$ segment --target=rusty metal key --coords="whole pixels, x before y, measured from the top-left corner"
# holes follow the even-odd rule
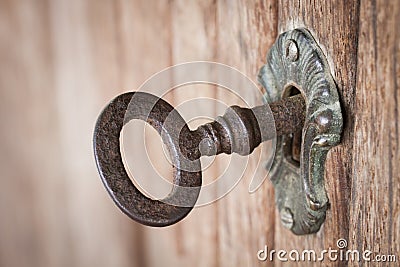
[[[316,233],[324,222],[329,204],[329,199],[325,187],[325,163],[330,149],[340,144],[343,127],[343,115],[337,87],[324,52],[308,30],[304,28],[298,28],[280,34],[268,53],[265,63],[258,72],[258,80],[266,91],[265,96],[269,104],[248,108],[233,106],[228,108],[223,116],[219,116],[212,122],[202,125],[195,130],[190,130],[185,121],[171,105],[153,95],[141,92],[129,93],[118,96],[107,106],[101,114],[96,125],[94,140],[95,157],[102,180],[113,200],[128,216],[145,225],[160,226],[170,225],[184,218],[194,206],[199,195],[202,182],[200,157],[222,153],[248,155],[262,142],[276,138],[276,146],[275,155],[271,162],[270,179],[274,187],[275,203],[280,214],[282,223],[295,234],[307,234]],[[172,190],[165,199],[151,199],[142,194],[134,185],[127,174],[121,157],[119,137],[124,124],[133,119],[140,119],[152,125],[159,133],[168,151],[174,173]],[[218,74],[216,67],[207,72],[197,65],[190,73],[211,73],[218,77],[226,77]],[[190,81],[205,81],[203,76],[191,77]],[[232,79],[225,81],[230,84]]]
[[[200,126],[195,130],[190,130],[186,123],[177,111],[170,104],[154,95],[142,92],[133,92],[119,95],[107,105],[100,115],[96,124],[94,134],[94,150],[97,167],[104,185],[117,206],[132,219],[142,224],[152,226],[166,226],[176,223],[185,217],[195,205],[201,188],[202,180],[200,157],[214,155],[221,153],[247,155],[251,153],[260,143],[278,136],[295,132],[302,129],[306,111],[304,99],[300,94],[269,104],[248,108],[233,106],[229,107],[223,116],[217,117],[215,121]],[[139,191],[132,182],[125,169],[120,151],[120,134],[124,125],[134,119],[144,120],[157,130],[166,146],[171,157],[174,175],[173,188],[167,197],[161,200],[150,199]]]

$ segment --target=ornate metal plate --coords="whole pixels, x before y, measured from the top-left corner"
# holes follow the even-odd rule
[[[342,114],[336,85],[331,75],[327,61],[320,48],[307,30],[303,29],[297,29],[281,34],[269,52],[266,64],[261,68],[258,79],[266,90],[265,98],[270,103],[300,92],[306,101],[306,119],[301,133],[283,136],[277,139],[277,149],[270,175],[275,188],[276,202],[281,215],[281,219],[284,225],[296,234],[308,234],[317,232],[325,219],[326,211],[329,205],[327,196],[324,186],[324,164],[329,149],[339,143],[343,125]]]

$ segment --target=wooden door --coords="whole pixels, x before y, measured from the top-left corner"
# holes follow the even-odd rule
[[[397,263],[339,261],[308,262],[289,262],[290,266],[397,266],[400,259],[400,161],[399,142],[400,16],[400,1],[308,1],[259,0],[243,1],[216,0],[175,1],[120,0],[116,1],[65,1],[61,0],[47,1],[1,0],[0,5],[0,98],[2,190],[0,196],[0,266],[275,266],[286,265],[281,260],[259,261],[256,253],[265,246],[277,250],[311,250],[336,249],[338,239],[346,239],[348,249],[371,250],[376,254],[397,256]],[[327,57],[340,95],[345,125],[341,144],[330,151],[326,162],[325,183],[331,205],[324,225],[316,235],[296,236],[282,226],[274,201],[274,189],[267,179],[253,195],[248,193],[250,170],[229,194],[210,205],[195,209],[182,222],[167,228],[148,228],[132,222],[115,207],[102,186],[94,164],[91,142],[94,123],[102,107],[117,94],[137,89],[152,74],[172,65],[195,60],[220,62],[236,68],[255,81],[259,69],[265,62],[266,53],[280,33],[302,26],[311,31]],[[172,92],[167,98],[174,105],[201,97],[224,99],[228,105],[236,100],[216,87],[200,87]],[[204,178],[209,181],[223,171],[229,156],[217,156]],[[260,147],[250,156],[248,164],[250,169],[265,159],[266,147]],[[157,135],[147,138],[150,149],[155,160],[163,155]],[[215,116],[222,115],[214,104],[192,106],[200,112],[215,109]],[[259,94],[242,90],[240,94],[251,101],[259,101]],[[168,166],[161,166],[163,172],[168,172]]]

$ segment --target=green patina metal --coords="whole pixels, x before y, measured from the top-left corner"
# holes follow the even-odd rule
[[[330,148],[339,144],[343,126],[343,121],[337,88],[332,76],[326,59],[322,51],[307,29],[297,29],[281,34],[270,50],[267,59],[267,63],[260,69],[259,80],[266,90],[265,98],[268,103],[276,102],[293,94],[293,88],[297,89],[305,99],[306,105],[306,117],[301,134],[301,148],[299,160],[295,160],[292,152],[296,142],[296,134],[285,135],[277,137],[277,148],[270,175],[275,188],[276,202],[281,215],[282,223],[295,234],[308,234],[317,232],[324,221],[329,202],[324,186],[324,167],[327,154]]]
[[[303,29],[297,29],[280,35],[268,54],[267,63],[260,71],[259,79],[266,89],[267,104],[250,108],[234,106],[229,107],[223,116],[219,116],[214,121],[200,126],[195,130],[190,130],[183,118],[173,106],[156,96],[145,92],[135,92],[122,94],[109,103],[99,116],[95,128],[93,141],[96,162],[102,181],[111,197],[118,207],[131,218],[140,223],[151,226],[166,226],[177,222],[184,218],[193,208],[199,195],[202,183],[200,157],[214,155],[222,153],[248,155],[262,142],[277,138],[277,149],[271,172],[271,179],[275,187],[277,205],[280,211],[283,224],[297,234],[307,234],[317,232],[324,220],[328,204],[328,199],[324,187],[324,164],[329,149],[339,143],[343,124],[338,94],[325,57],[309,32]],[[132,119],[144,120],[158,131],[170,154],[172,161],[174,177],[173,188],[168,196],[162,200],[147,198],[131,181],[123,163],[120,146],[120,134],[124,125]],[[302,95],[292,96],[296,92],[293,87]]]

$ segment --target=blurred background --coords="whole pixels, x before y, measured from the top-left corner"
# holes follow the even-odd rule
[[[189,266],[217,266],[222,254],[227,265],[231,262],[250,264],[257,260],[254,253],[273,237],[269,227],[274,227],[274,208],[267,212],[255,204],[273,200],[271,185],[265,182],[258,197],[247,193],[248,181],[236,188],[234,193],[213,205],[194,210],[183,223],[165,229],[152,229],[136,224],[118,210],[105,191],[96,170],[92,148],[92,137],[95,121],[102,108],[114,97],[123,92],[135,90],[154,73],[174,64],[194,60],[208,60],[221,62],[237,68],[254,80],[264,60],[266,51],[276,38],[276,7],[273,1],[158,1],[136,0],[101,1],[61,0],[0,0],[0,168],[1,172],[0,201],[0,266]],[[192,90],[191,93],[175,94],[168,99],[176,104],[190,98],[201,96],[216,97],[225,95],[211,90]],[[215,162],[209,172],[219,173],[224,167]],[[243,92],[251,101],[257,96],[250,92]],[[260,163],[257,159],[250,159],[250,166]],[[236,101],[226,96],[226,103],[231,104]],[[250,214],[249,206],[257,210]],[[246,249],[249,254],[239,254]]]

